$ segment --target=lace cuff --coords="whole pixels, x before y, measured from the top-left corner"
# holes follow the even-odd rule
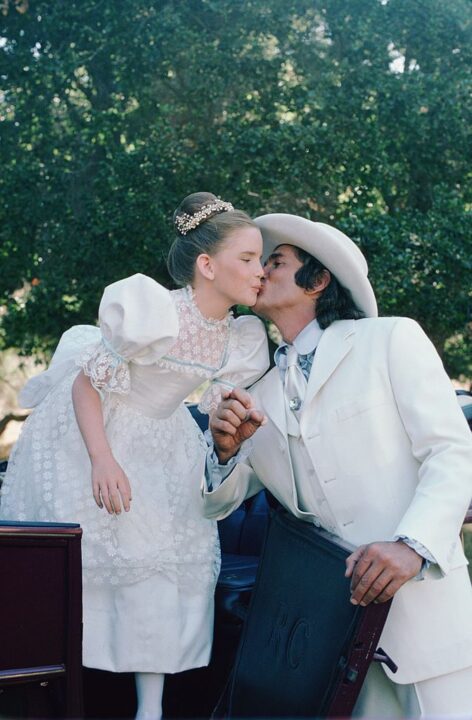
[[[221,399],[221,394],[223,389],[232,390],[237,386],[223,379],[214,378],[209,386],[205,391],[198,405],[198,410],[205,414],[210,414],[216,409]]]
[[[128,362],[125,358],[118,354],[106,339],[102,338],[101,342],[97,345],[92,346],[88,348],[77,362],[84,372],[90,379],[92,385],[99,393],[102,398],[104,392],[112,392],[120,394],[128,394],[130,390],[130,378]]]

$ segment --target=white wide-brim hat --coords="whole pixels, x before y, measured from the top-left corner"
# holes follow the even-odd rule
[[[361,251],[349,237],[339,230],[324,223],[311,221],[302,217],[281,213],[263,215],[254,219],[261,231],[263,239],[263,249],[264,261],[279,245],[286,244],[301,248],[316,258],[334,275],[342,286],[350,291],[356,306],[365,313],[366,317],[377,317],[378,313],[375,295],[368,278],[368,268],[366,260]]]

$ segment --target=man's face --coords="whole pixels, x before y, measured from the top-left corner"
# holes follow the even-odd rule
[[[286,312],[299,309],[301,304],[312,303],[303,288],[296,285],[294,275],[302,265],[296,254],[294,247],[290,245],[285,244],[278,246],[268,258],[264,266],[264,276],[261,289],[253,309],[257,314],[267,319],[272,319],[274,315],[278,315],[281,311]]]

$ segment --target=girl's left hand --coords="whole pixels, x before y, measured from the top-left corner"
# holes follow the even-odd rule
[[[104,504],[109,514],[120,514],[122,507],[127,513],[130,509],[131,495],[131,489],[129,481],[126,475],[121,467],[111,454],[104,454],[92,461],[92,481],[93,495],[98,507],[103,508]]]

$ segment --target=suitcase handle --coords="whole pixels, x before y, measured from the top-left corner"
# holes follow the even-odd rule
[[[373,655],[372,660],[378,662],[384,663],[391,671],[393,673],[397,673],[398,667],[390,657],[383,649],[379,647]]]

